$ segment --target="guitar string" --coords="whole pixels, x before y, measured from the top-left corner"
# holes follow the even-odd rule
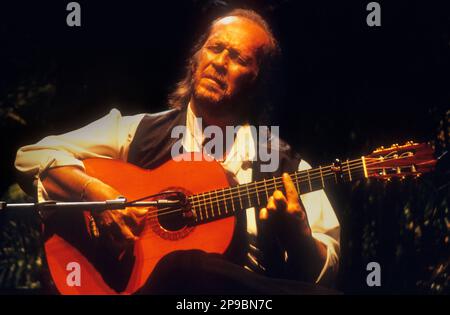
[[[331,166],[327,166],[322,168],[322,176],[320,174],[320,170],[311,170],[308,175],[310,176],[301,174],[308,171],[297,171],[288,175],[295,176],[298,180],[300,177],[300,180],[310,178],[311,180],[315,179],[314,180],[324,176],[333,175],[336,173],[326,169],[331,169]],[[236,192],[244,187],[243,186],[252,184],[255,185],[259,185],[260,188],[264,189],[268,184],[273,186],[274,179],[276,181],[282,180],[282,177],[275,177],[264,180],[262,180],[250,183],[227,188],[213,190],[211,192],[223,190],[229,190],[230,195],[234,189]],[[200,193],[193,196],[201,197],[210,194],[209,191],[204,193]],[[360,164],[355,167],[349,169],[359,168],[363,164],[358,160],[351,161],[354,163],[359,162]],[[348,166],[345,170],[347,172],[348,170]],[[344,174],[344,168],[342,172]],[[318,174],[319,176],[314,176]]]
[[[174,209],[170,207],[159,209],[153,210],[148,212],[148,214],[152,214],[155,213],[155,216],[147,216],[151,218],[156,216],[156,217],[161,215],[174,213],[177,212],[184,211],[184,209],[180,208]],[[214,202],[225,201],[231,200],[237,198],[235,197],[231,198],[226,198],[222,199],[218,198],[214,200]],[[276,185],[273,183],[265,186],[269,189],[273,189]],[[195,202],[193,201],[189,203],[191,206],[198,205],[199,202]],[[256,190],[254,191],[249,192],[249,196],[252,192],[253,193],[258,191]],[[190,198],[194,197],[197,195],[192,195],[188,197]],[[170,211],[162,211],[165,210],[170,210],[168,209],[173,209]],[[230,197],[233,194],[229,194]],[[280,181],[280,185],[282,184]],[[226,196],[228,195],[223,195]],[[201,201],[200,204],[201,206]]]
[[[260,187],[262,194],[266,188],[271,189],[278,186],[283,186],[282,177],[274,177],[263,181],[253,182],[228,188],[219,189],[189,196],[192,199],[196,198],[199,200],[192,200],[190,204],[201,205],[222,200],[229,200],[237,198],[232,196],[235,194],[239,194],[242,189],[246,189],[242,192],[245,196],[251,193],[259,193],[259,189]],[[336,175],[336,173],[332,171],[322,171],[322,174],[318,176],[310,175],[314,173],[312,172],[308,175],[302,176],[300,173],[305,171],[291,173],[290,176],[295,178],[299,185],[310,182],[312,187],[313,186],[312,182],[320,179],[328,180],[328,175]],[[350,170],[360,169],[363,164],[362,162],[358,165],[351,167],[343,168],[341,173],[343,175]],[[366,163],[366,167],[378,163]],[[220,198],[229,196],[233,197],[228,199],[220,199]],[[211,196],[215,193],[218,196]],[[252,184],[255,187],[251,187]]]
[[[208,211],[212,212],[213,217],[218,210],[220,216],[221,214],[222,207],[225,206],[225,213],[228,213],[228,207],[225,202],[231,201],[232,203],[229,207],[234,209],[236,201],[242,206],[242,200],[249,200],[248,205],[252,207],[252,200],[255,205],[255,196],[259,205],[260,193],[263,194],[262,200],[269,195],[269,190],[271,195],[276,188],[284,186],[281,177],[266,180],[263,186],[260,185],[258,190],[258,182],[249,183],[246,186],[242,185],[233,193],[233,188],[223,189],[221,193],[217,193],[217,190],[202,194],[189,196],[190,203],[194,211],[199,210],[202,214],[206,211],[205,215],[207,216],[209,205],[211,207]],[[298,173],[291,174],[297,182],[297,187],[303,184],[303,182],[297,178],[302,178]],[[315,181],[318,177],[310,178],[310,189],[312,190],[312,181]],[[246,192],[242,191],[244,198],[241,197],[241,188],[245,188]],[[217,211],[215,209],[216,204],[217,206]],[[325,178],[328,181],[327,175]],[[265,191],[266,196],[263,195]],[[307,178],[307,176],[303,177],[303,178]],[[298,187],[297,190],[301,190]]]
[[[164,215],[168,215],[176,213],[185,211],[185,209],[181,208],[171,209],[173,208],[162,208],[164,209],[159,209],[147,212],[151,215],[146,215],[146,219],[156,218]],[[223,201],[233,200],[237,198],[236,197],[232,197],[234,198],[231,198],[219,200],[216,202]],[[204,222],[208,220],[209,219],[204,219],[200,221],[200,222]],[[235,213],[229,213],[225,213],[230,216],[234,214]],[[165,211],[161,213],[162,210],[171,210],[169,211]],[[272,184],[272,188],[276,187]],[[256,199],[252,196],[252,200]],[[207,203],[205,203],[203,205],[207,206]],[[214,216],[210,217],[213,218],[217,218]],[[220,216],[221,219],[224,216]],[[208,211],[206,208],[204,210]],[[208,203],[212,203],[213,202],[208,202]],[[195,207],[192,205],[191,203],[192,207]],[[204,211],[202,210],[200,209],[200,211]],[[197,215],[196,212],[195,215]],[[198,221],[195,222],[199,222],[199,221]]]
[[[230,189],[226,188],[222,189],[223,193],[219,193],[215,194],[215,192],[221,190],[214,190],[210,192],[189,196],[192,201],[192,205],[204,205],[208,203],[215,202],[230,200],[238,198],[240,193],[247,195],[265,193],[266,190],[272,190],[273,188],[284,187],[284,184],[282,178],[273,178],[265,181],[265,184],[259,186],[256,182],[240,185],[238,189],[234,192]],[[290,174],[290,176],[294,178],[297,183],[294,183],[294,186],[300,186],[311,182],[311,187],[316,186],[316,182],[320,179],[329,180],[331,175],[335,174],[331,172],[323,176],[310,177],[308,180],[306,180],[307,176],[302,178],[295,174]],[[246,190],[241,191],[242,187]]]
[[[238,197],[233,197],[233,191],[239,190],[243,188],[243,186],[253,184],[254,187],[246,190],[248,195],[258,193],[258,185],[265,181],[256,181],[254,182],[242,185],[210,191],[211,192],[196,194],[187,197],[190,199],[190,205],[195,206],[207,205],[203,202],[216,202],[232,200]],[[266,180],[263,186],[259,186],[261,188],[267,189],[271,189],[277,186],[277,182],[281,186],[283,185],[281,177],[274,177],[274,178]],[[315,180],[318,178],[332,174],[336,174],[334,172],[322,171],[322,176],[310,176],[315,173],[310,171],[309,176],[311,181]],[[298,182],[300,177],[300,180],[299,184],[302,184],[301,179],[308,178],[308,174],[302,177],[301,170],[289,175],[294,176]],[[223,192],[220,197],[218,196],[212,198],[208,201],[206,201],[205,196],[207,195],[211,195],[215,192],[219,191],[222,190]],[[355,162],[359,162],[360,158],[347,163],[348,166],[355,163]],[[197,196],[198,201],[191,200]],[[136,200],[142,200],[146,198],[141,198]],[[228,195],[232,197],[227,199]],[[203,197],[203,201],[199,200]],[[229,192],[225,193],[226,189]],[[154,211],[160,211],[160,209]],[[354,169],[358,167],[353,167]],[[359,163],[362,165],[362,162]]]
[[[309,170],[301,171],[297,171],[289,175],[295,176],[297,180],[300,178],[300,180],[310,177],[311,181],[321,177],[336,173],[332,171],[331,172],[326,169],[331,169],[331,165],[329,166],[325,166],[321,169],[317,170],[317,168]],[[261,185],[264,181],[254,181],[256,182],[236,186],[213,190],[209,192],[199,193],[188,197],[192,197],[196,196],[198,198],[208,195],[213,192],[219,191],[223,191],[227,190],[230,195],[235,191],[235,194],[239,190],[246,185],[254,184],[256,190],[259,188],[255,185]],[[267,186],[267,183],[272,182],[276,178],[275,177],[265,180],[264,185],[259,187],[269,187],[275,184],[270,184]],[[358,163],[362,163],[361,159],[351,160],[347,161],[347,168],[352,164]],[[145,197],[134,200],[133,202],[140,201],[147,198]],[[310,175],[301,175],[308,171]],[[317,173],[321,173],[320,176],[315,176]],[[278,177],[279,180],[282,177]]]
[[[214,206],[217,205],[217,209],[221,212],[219,202],[221,203],[229,201],[233,203],[239,199],[239,203],[243,204],[242,203],[242,196],[236,196],[236,193],[223,193],[219,196],[217,193],[215,197],[213,197],[214,191],[210,191],[206,196],[204,193],[202,201],[197,195],[189,196],[191,204],[195,211],[196,206],[200,211],[203,211],[202,206],[204,206],[207,213],[208,211],[207,206],[211,205],[212,209],[209,210],[215,215]],[[277,188],[277,186],[283,186],[282,178],[274,178],[274,180],[270,179],[266,182],[262,191],[259,191],[257,187],[257,182],[249,183],[246,188],[247,193],[243,192],[244,195],[247,195],[243,198],[249,200],[248,204],[250,208],[255,200],[255,196],[259,202],[259,193],[264,193],[266,191],[268,195],[268,190],[272,191],[273,188]],[[290,175],[295,177],[298,183],[298,173]],[[312,177],[308,180],[313,181],[321,177]],[[251,183],[256,187],[250,187]],[[299,184],[300,185],[304,184],[301,181]],[[205,198],[208,194],[209,198]],[[197,201],[193,198],[197,197]],[[331,174],[335,174],[332,171]],[[312,189],[312,182],[311,187]]]
[[[271,188],[280,184],[282,185],[282,177],[276,177],[265,180],[256,182],[249,183],[228,188],[218,189],[207,192],[194,195],[189,197],[196,197],[198,200],[197,201],[193,200],[193,204],[200,204],[204,201],[212,200],[216,201],[218,197],[210,197],[215,192],[224,191],[221,196],[233,196],[233,190],[235,190],[234,194],[235,193],[240,193],[240,190],[246,186],[250,189],[260,190],[257,188],[266,189],[264,187]],[[317,180],[330,175],[336,175],[335,171],[323,171],[326,169],[322,167],[322,173],[319,168],[319,170],[314,172],[310,172],[309,174],[303,176],[300,174],[306,171],[297,171],[289,175],[294,176],[298,182],[300,178],[299,184],[310,181]],[[346,173],[353,170],[363,167],[363,162],[358,160],[354,160],[354,162],[359,162],[358,165],[353,164],[352,167],[347,166],[343,166],[341,174],[347,176]],[[369,158],[375,161],[374,162],[366,161],[366,168],[373,165],[385,162],[375,158]],[[403,159],[408,157],[402,157],[395,160]],[[390,167],[378,167],[381,169]],[[229,193],[224,193],[227,189]],[[331,165],[329,168],[327,165],[327,168],[331,169]],[[204,200],[200,201],[200,197]],[[371,171],[375,170],[372,167]],[[249,186],[254,184],[254,187]],[[258,187],[255,185],[261,185]],[[348,165],[352,164],[351,162]],[[242,193],[245,194],[245,191]]]
[[[195,205],[197,206],[202,205],[207,206],[209,202],[211,205],[212,201],[212,197],[211,200],[208,201],[205,199],[206,202],[199,201],[190,203],[193,207]],[[214,198],[214,202],[223,201],[233,200],[233,201],[238,198],[237,197],[234,197],[230,198],[224,198],[222,199],[218,198]],[[171,208],[162,208],[164,209],[159,209],[151,211],[148,213],[160,212],[165,209],[173,209]],[[273,183],[274,184],[267,185],[267,188],[270,189],[274,188],[277,185]],[[372,165],[380,163],[384,161],[377,161],[379,162],[374,162],[368,163],[368,165]],[[179,209],[174,211],[170,211],[170,213],[181,211],[185,210],[183,209]],[[162,212],[164,213],[157,214],[157,216],[162,215],[165,213],[169,214],[169,212]],[[258,191],[254,190],[256,191],[252,191],[252,193],[256,193]],[[193,197],[196,195],[191,195],[193,196],[189,196],[189,197]],[[280,185],[282,185],[282,182],[279,182]]]
[[[185,209],[179,208],[175,209],[168,207],[170,208],[166,208],[149,211],[148,214],[152,214],[155,213],[154,217],[151,215],[147,217],[151,217],[150,218],[169,214],[178,212],[185,211]],[[385,161],[378,161],[376,162],[366,163],[366,166],[377,164],[378,164]],[[233,200],[237,198],[235,197],[233,198],[224,199],[220,200],[218,199],[213,202],[224,201]],[[165,211],[161,213],[162,210],[166,210],[168,209],[172,209],[174,210],[169,211]],[[202,203],[206,206],[208,205],[207,203],[213,203],[210,201],[206,203]],[[277,185],[273,184],[272,183],[271,188],[273,188]],[[201,203],[197,203],[196,205],[202,205]],[[194,195],[192,196],[188,196],[191,197],[196,196]],[[195,206],[192,203],[191,206]],[[279,184],[282,185],[282,183]],[[257,192],[256,189],[255,192]],[[201,208],[200,211],[202,211]]]

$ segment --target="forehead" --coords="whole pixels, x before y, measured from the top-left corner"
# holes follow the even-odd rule
[[[218,21],[213,25],[208,41],[220,41],[235,48],[248,51],[249,52],[253,52],[265,45],[268,45],[269,41],[269,37],[265,30],[253,21],[245,18],[232,16],[228,16]]]

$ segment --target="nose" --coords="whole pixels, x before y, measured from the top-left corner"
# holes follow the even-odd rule
[[[225,73],[226,73],[227,70],[229,57],[228,56],[228,52],[226,49],[216,55],[212,62],[212,64],[216,70],[217,71],[222,74]]]

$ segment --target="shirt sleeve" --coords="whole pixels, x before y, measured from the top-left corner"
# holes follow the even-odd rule
[[[127,160],[129,147],[138,126],[144,114],[132,116],[122,116],[120,112],[116,109],[112,109],[109,114],[79,129],[64,134],[49,136],[34,144],[25,146],[19,149],[16,156],[15,165],[23,186],[32,186],[31,190],[37,193],[38,200],[44,200],[48,197],[40,179],[42,174],[51,168],[63,166],[75,166],[84,169],[83,159],[90,158],[106,158]]]
[[[316,280],[316,283],[323,284],[331,284],[336,277],[339,265],[340,243],[340,225],[335,213],[324,190],[323,189],[301,195],[301,199],[307,214],[309,224],[312,232],[312,236],[317,240],[323,243],[327,249],[327,255],[325,263],[320,272]],[[298,171],[302,171],[307,169],[311,169],[311,167],[306,161],[302,160],[299,165]]]

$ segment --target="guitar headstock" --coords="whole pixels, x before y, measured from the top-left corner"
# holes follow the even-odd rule
[[[409,141],[402,145],[394,144],[388,148],[382,147],[378,148],[370,154],[362,158],[365,160],[365,173],[366,177],[372,177],[389,180],[392,178],[404,178],[410,176],[418,177],[422,174],[433,170],[437,160],[434,157],[434,149],[428,143],[414,143],[413,141]]]

